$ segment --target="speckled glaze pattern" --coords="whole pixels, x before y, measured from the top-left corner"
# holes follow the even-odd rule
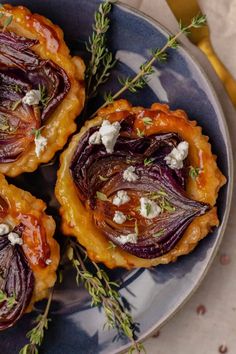
[[[132,315],[140,325],[140,337],[143,338],[163,324],[189,297],[199,284],[210,264],[221,240],[227,218],[231,200],[232,178],[231,162],[232,156],[228,134],[224,118],[216,96],[202,70],[184,49],[180,47],[178,51],[169,50],[168,64],[156,64],[155,72],[146,89],[137,95],[126,94],[126,98],[136,105],[150,106],[154,101],[167,102],[172,109],[183,108],[191,118],[196,120],[203,128],[203,132],[210,137],[213,151],[218,157],[219,167],[228,179],[227,185],[222,188],[218,201],[219,216],[222,224],[199,245],[193,253],[181,258],[175,263],[148,270],[139,270],[128,272],[120,269],[111,272],[112,278],[122,282],[122,294],[131,305]],[[78,354],[107,354],[118,353],[126,349],[128,343],[126,339],[113,340],[117,332],[103,330],[104,317],[100,309],[90,307],[89,298],[84,289],[77,289],[71,269],[67,271],[63,286],[58,287],[55,293],[52,318],[42,349],[43,354]],[[162,46],[168,33],[160,25],[125,7],[116,5],[112,14],[112,25],[109,44],[116,53],[119,62],[112,74],[112,78],[103,91],[111,90],[116,90],[119,85],[117,79],[118,75],[130,75],[137,71],[140,65],[150,55],[150,49]],[[22,4],[46,16],[63,28],[65,32],[65,39],[72,50],[83,55],[84,47],[83,43],[91,32],[93,14],[100,1],[74,0],[49,0],[45,1],[33,0],[12,0],[10,4]],[[49,212],[56,214],[57,205],[53,195],[52,187],[55,182],[57,163],[41,167],[37,172],[19,177],[14,183],[32,192],[46,201],[49,205]],[[36,314],[28,314],[14,328],[0,334],[0,352],[15,354],[25,342],[25,333],[32,325],[29,320]],[[102,90],[101,95],[92,107],[93,111],[102,99]],[[42,191],[39,185],[45,185]]]

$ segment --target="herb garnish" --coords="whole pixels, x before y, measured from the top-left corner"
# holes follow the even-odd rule
[[[38,354],[38,348],[42,343],[44,337],[44,333],[48,328],[48,323],[52,320],[48,318],[48,317],[51,304],[53,295],[53,289],[51,289],[51,290],[44,313],[39,315],[35,320],[36,326],[26,334],[26,336],[29,340],[30,343],[25,345],[20,351],[19,354]]]
[[[77,243],[71,239],[69,239],[69,244],[67,250],[68,259],[70,260],[77,273],[76,278],[77,285],[83,284],[91,296],[91,306],[102,306],[106,316],[106,322],[103,328],[117,328],[119,334],[123,334],[129,338],[132,344],[129,353],[132,354],[135,350],[139,353],[144,352],[144,348],[142,344],[135,341],[135,336],[134,332],[135,328],[135,324],[130,316],[124,308],[121,301],[120,295],[116,289],[118,284],[109,280],[108,274],[94,262],[90,260],[90,266],[92,265],[94,271],[92,273],[87,267],[84,258],[87,259],[87,252]]]
[[[167,200],[168,195],[165,191],[159,190],[160,191],[152,192],[148,193],[147,195],[150,199],[155,200],[157,200],[159,205],[161,209],[161,212],[167,211],[171,212],[175,211],[175,207]]]
[[[149,216],[151,212],[152,208],[150,203],[146,203],[145,206],[146,211],[146,215]]]
[[[109,243],[109,246],[107,248],[108,250],[112,250],[116,248],[117,246],[111,241],[107,242]]]
[[[2,31],[4,32],[6,29],[11,23],[13,19],[13,18],[12,14],[11,16],[8,16],[5,20],[3,24],[3,28]]]
[[[31,133],[34,135],[36,140],[40,138],[41,136],[41,132],[45,127],[45,125],[43,126],[38,129],[32,129]]]
[[[99,179],[102,181],[106,181],[110,178],[106,177],[105,177],[101,175],[99,175]]]
[[[143,123],[146,125],[152,125],[153,124],[153,120],[152,119],[148,117],[143,117],[145,118],[142,118]]]
[[[149,78],[154,72],[153,64],[157,61],[161,61],[162,62],[167,60],[167,55],[166,50],[169,48],[175,49],[178,48],[178,44],[177,39],[183,34],[188,35],[191,28],[200,28],[206,24],[206,16],[199,14],[197,16],[193,17],[189,25],[183,25],[180,21],[179,26],[180,30],[177,34],[169,36],[165,44],[162,48],[157,48],[152,51],[152,57],[140,66],[140,71],[133,77],[123,78],[119,78],[119,82],[123,85],[122,86],[119,91],[114,94],[110,93],[106,95],[107,98],[103,105],[91,116],[95,116],[100,109],[105,107],[112,102],[121,96],[124,92],[129,91],[135,93],[140,89],[144,88],[147,83]]]
[[[148,166],[152,164],[153,164],[154,159],[152,158],[145,158],[144,161],[144,166]]]
[[[110,23],[109,15],[111,11],[112,7],[111,1],[114,3],[114,1],[106,0],[100,4],[98,9],[95,13],[94,18],[95,22],[93,25],[93,32],[86,46],[87,51],[91,54],[91,57],[86,70],[85,76],[87,81],[86,86],[86,93],[87,101],[97,95],[98,87],[106,82],[109,78],[111,69],[113,68],[116,62],[113,58],[112,54],[108,49],[106,43],[107,42],[106,35],[109,29]]]
[[[106,195],[104,193],[97,191],[96,193],[97,199],[101,200],[102,201],[108,201],[108,199]]]
[[[38,87],[38,89],[40,93],[40,104],[41,108],[45,108],[48,104],[50,100],[50,97],[48,96],[47,89],[44,85],[39,84]]]
[[[13,308],[13,306],[17,304],[16,296],[14,294],[10,296],[9,296],[4,292],[1,290],[0,291],[0,303],[5,302],[6,302],[7,306],[9,309]]]
[[[197,178],[202,171],[202,168],[198,167],[196,167],[190,166],[189,169],[189,176],[194,180]]]
[[[143,137],[144,135],[144,131],[142,131],[138,128],[136,128],[136,132],[139,137]]]

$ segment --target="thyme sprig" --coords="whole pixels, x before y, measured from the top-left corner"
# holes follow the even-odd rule
[[[38,349],[41,345],[44,338],[45,330],[49,329],[48,328],[48,324],[52,320],[48,318],[50,308],[53,296],[53,288],[52,288],[43,314],[41,314],[36,318],[35,323],[36,324],[34,328],[27,333],[26,336],[29,339],[29,343],[24,346],[20,351],[19,354],[37,354],[39,353]]]
[[[190,24],[184,26],[180,21],[179,26],[180,30],[177,34],[169,36],[165,44],[162,48],[157,48],[152,50],[152,54],[151,58],[141,65],[138,73],[133,77],[119,78],[119,82],[121,83],[122,87],[115,94],[109,93],[105,95],[105,102],[91,117],[95,116],[100,109],[105,108],[109,104],[121,96],[124,92],[129,91],[135,93],[140,89],[144,88],[146,85],[150,76],[154,73],[154,69],[153,64],[157,61],[163,62],[167,60],[167,55],[166,50],[170,48],[174,49],[178,48],[178,44],[177,39],[183,34],[188,35],[191,28],[200,28],[206,24],[206,16],[199,14],[192,18]]]
[[[14,294],[10,296],[9,296],[4,292],[2,291],[4,290],[0,290],[0,303],[5,302],[6,302],[7,306],[9,309],[13,308],[13,306],[17,304],[16,296]]]
[[[12,15],[8,16],[7,16],[3,13],[0,12],[0,19],[5,17],[2,30],[4,32],[11,23],[13,19],[13,16]],[[4,7],[2,3],[0,3],[0,10],[3,9],[4,9]]]
[[[110,22],[109,15],[112,8],[112,4],[116,1],[106,0],[100,4],[98,9],[95,13],[94,17],[93,32],[91,36],[86,44],[86,49],[91,55],[90,60],[87,67],[85,75],[87,83],[86,92],[86,101],[96,96],[98,91],[98,87],[103,84],[107,81],[110,75],[111,70],[114,66],[116,62],[112,54],[108,49],[106,44],[107,40],[106,36],[110,26]]]
[[[129,353],[135,352],[140,353],[145,351],[142,343],[137,343],[134,335],[135,325],[130,314],[125,310],[121,302],[120,295],[117,290],[118,285],[110,280],[106,272],[102,269],[94,262],[90,260],[90,263],[93,267],[93,273],[88,269],[85,262],[87,255],[86,251],[77,243],[71,239],[69,239],[69,243],[67,249],[67,255],[76,271],[76,281],[78,285],[83,284],[91,296],[91,306],[102,306],[106,316],[106,323],[103,325],[109,329],[116,328],[119,334],[127,336],[130,340],[132,344]]]

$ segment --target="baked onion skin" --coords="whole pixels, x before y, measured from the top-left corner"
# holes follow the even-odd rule
[[[176,260],[178,256],[188,254],[197,244],[202,239],[211,231],[212,227],[217,226],[219,222],[215,205],[219,189],[226,182],[225,178],[217,167],[216,158],[211,151],[211,146],[208,142],[208,138],[202,135],[201,128],[196,125],[196,122],[189,120],[185,112],[180,110],[174,111],[170,111],[168,105],[157,104],[153,104],[150,109],[145,109],[141,107],[133,107],[125,100],[120,100],[115,102],[99,112],[97,117],[85,124],[80,133],[74,136],[68,148],[61,156],[61,166],[58,172],[58,178],[56,186],[56,195],[61,205],[62,225],[63,232],[67,235],[74,235],[77,239],[87,250],[89,257],[96,262],[104,262],[109,268],[120,267],[130,268],[141,267],[149,267],[161,264],[165,264]],[[145,138],[157,134],[162,134],[173,133],[178,134],[180,138],[188,142],[189,146],[188,163],[194,167],[199,166],[204,169],[204,173],[201,173],[195,180],[187,176],[186,181],[186,197],[194,200],[198,202],[208,204],[210,208],[205,214],[197,217],[191,222],[183,234],[181,238],[171,250],[162,256],[150,259],[144,259],[131,254],[127,252],[119,247],[111,248],[107,237],[95,225],[92,214],[87,205],[81,200],[81,196],[78,192],[78,188],[73,179],[70,168],[72,160],[76,153],[78,146],[85,134],[90,129],[97,129],[105,118],[111,122],[121,121],[131,115],[137,115],[134,124],[134,129],[138,128],[143,131]],[[152,117],[153,125],[145,125],[142,119],[144,117]]]
[[[74,182],[76,183],[81,200],[86,202],[94,216],[94,221],[99,230],[109,239],[124,250],[141,258],[150,259],[158,257],[170,251],[180,239],[187,227],[195,217],[202,215],[210,208],[207,204],[197,202],[187,198],[184,188],[187,174],[187,166],[174,170],[167,166],[164,159],[182,140],[177,134],[172,133],[152,135],[147,137],[131,137],[134,131],[133,126],[136,116],[132,114],[120,122],[121,127],[120,134],[116,142],[113,153],[107,153],[103,144],[89,144],[89,139],[98,129],[90,128],[81,139],[71,164],[70,168]],[[136,210],[139,206],[139,199],[143,196],[153,198],[166,207],[158,217],[153,219],[150,224],[148,220],[144,220]],[[131,199],[121,209],[113,205],[112,200],[118,190],[124,190],[128,192]],[[136,221],[139,234],[136,244],[129,242],[122,244],[119,240],[119,236],[134,233]],[[130,166],[134,167],[138,180],[134,183],[123,180],[123,172]],[[113,216],[118,209],[126,215],[128,214],[132,220],[126,220],[121,226],[113,222]],[[109,199],[104,201],[98,200],[96,196],[97,191],[101,192]],[[144,161],[148,161],[147,166]]]
[[[53,237],[55,230],[55,223],[52,217],[45,214],[46,205],[43,201],[34,197],[29,193],[7,183],[6,179],[0,173],[0,224],[6,224],[10,226],[10,230],[18,233],[21,237],[23,242],[22,246],[18,245],[12,246],[8,241],[7,235],[0,236],[0,271],[4,268],[8,278],[6,283],[0,277],[0,290],[5,291],[10,297],[13,293],[16,297],[17,304],[13,308],[12,325],[23,313],[31,311],[35,302],[40,300],[48,296],[50,289],[55,284],[56,278],[56,272],[59,262],[60,257],[59,246]],[[0,304],[0,329],[4,324],[4,313],[6,313],[5,304],[1,311],[1,302]],[[9,268],[9,261],[11,257],[11,260]]]
[[[82,59],[78,57],[75,61],[71,56],[63,38],[63,33],[60,28],[44,17],[36,14],[32,14],[29,10],[21,6],[14,7],[6,4],[0,9],[3,16],[0,20],[0,26],[3,25],[5,16],[13,16],[12,21],[0,38],[0,70],[1,78],[5,77],[5,84],[9,85],[11,79],[16,81],[23,86],[22,93],[18,92],[11,98],[17,102],[31,85],[34,90],[40,84],[47,88],[47,95],[49,99],[46,106],[40,108],[20,104],[11,112],[5,112],[7,119],[11,115],[10,124],[19,128],[8,132],[0,132],[0,172],[13,177],[24,172],[32,172],[42,163],[50,161],[56,152],[64,146],[68,138],[76,129],[75,120],[83,108],[84,102],[84,85],[83,81],[84,71],[84,65]],[[47,140],[47,147],[44,152],[37,157],[32,129],[38,129],[41,125],[45,126],[42,133]],[[27,69],[27,74],[11,77],[10,72],[19,71],[19,66],[23,71],[25,65]],[[9,100],[9,94],[7,98],[0,91],[0,99]],[[7,70],[8,77],[3,76]],[[9,61],[5,58],[9,56]]]
[[[21,246],[17,245],[13,246],[8,239],[7,235],[0,236],[0,269],[1,273],[0,282],[0,289],[8,298],[14,296],[15,303],[9,305],[6,300],[0,303],[0,331],[8,328],[14,325],[15,323],[22,315],[26,310],[31,300],[34,288],[34,284],[35,282],[33,272],[30,268]]]

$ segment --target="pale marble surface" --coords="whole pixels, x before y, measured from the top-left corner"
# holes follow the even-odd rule
[[[223,242],[211,268],[205,279],[199,288],[182,310],[161,329],[158,337],[154,337],[147,339],[144,343],[148,354],[211,354],[220,353],[219,348],[222,344],[227,346],[227,353],[236,354],[236,279],[235,275],[236,265],[236,239],[235,235],[236,221],[233,217],[235,214],[235,196],[234,194],[233,207]],[[198,0],[208,17],[211,28],[211,34],[214,46],[221,58],[230,70],[236,75],[236,68],[235,55],[232,55],[233,51],[236,55],[236,46],[232,47],[232,40],[235,35],[235,22],[236,0]],[[123,0],[123,2],[136,7],[158,20],[172,30],[177,26],[173,17],[170,13],[165,0]],[[235,136],[236,132],[236,125],[231,114],[232,119],[227,121],[230,126],[231,138]],[[206,311],[204,315],[197,314],[196,310],[199,305],[205,305]],[[225,46],[231,49],[231,54],[225,51]],[[235,138],[232,145],[236,145]],[[232,146],[235,152],[236,146]]]

